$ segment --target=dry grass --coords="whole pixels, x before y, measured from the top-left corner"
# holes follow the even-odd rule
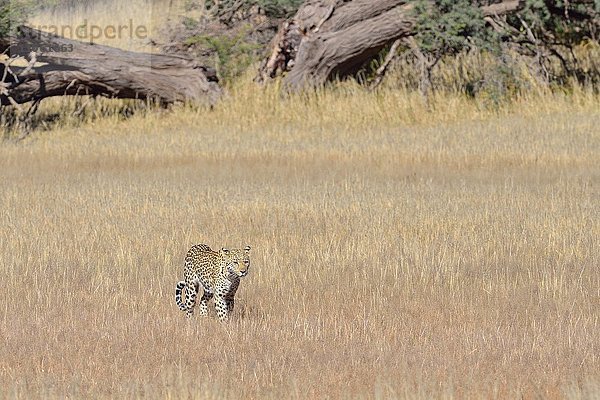
[[[117,0],[83,1],[41,0],[39,4],[47,4],[28,19],[30,25],[42,30],[60,34],[69,38],[90,41],[92,34],[92,26],[96,26],[92,42],[133,51],[154,52],[158,49],[150,43],[150,38],[157,40],[168,40],[164,36],[165,30],[172,24],[179,23],[179,19],[185,16],[189,18],[198,18],[202,15],[199,10],[186,10],[186,0],[135,0],[121,1]],[[145,30],[136,31],[139,27]]]
[[[0,146],[0,384],[0,397],[13,398],[432,398],[598,398],[600,394],[600,202],[600,118],[598,98],[587,93],[522,100],[494,115],[459,97],[433,99],[437,113],[428,113],[416,98],[390,92],[355,96],[350,87],[282,100],[269,88],[264,94],[234,87],[231,98],[212,111],[183,109],[170,113],[151,113],[125,121],[102,119],[74,128],[67,127],[33,135],[22,143],[3,142]],[[252,266],[240,289],[232,322],[220,325],[214,318],[186,320],[174,303],[174,284],[181,276],[183,257],[189,246],[200,241],[216,247],[252,245]]]

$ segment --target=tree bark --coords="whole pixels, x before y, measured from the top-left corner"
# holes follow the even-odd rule
[[[163,104],[187,101],[213,103],[219,98],[221,92],[215,72],[198,64],[192,60],[181,57],[168,55],[136,53],[101,45],[79,42],[59,37],[27,27],[19,27],[20,34],[12,39],[0,38],[0,51],[7,50],[11,56],[29,57],[33,50],[38,61],[48,64],[29,68],[11,68],[13,72],[5,74],[7,65],[0,65],[0,73],[3,88],[0,99],[2,105],[34,101],[53,96],[72,95],[97,95],[118,98],[153,100]]]
[[[414,3],[404,0],[307,0],[292,19],[283,24],[279,33],[272,43],[271,53],[259,70],[258,81],[264,81],[274,77],[280,73],[287,73],[284,79],[285,84],[293,90],[320,85],[337,77],[344,77],[355,73],[385,47],[400,39],[414,35],[415,21],[412,11]],[[493,16],[507,14],[518,10],[524,6],[524,0],[507,0],[500,3],[490,5],[482,8],[482,16]]]

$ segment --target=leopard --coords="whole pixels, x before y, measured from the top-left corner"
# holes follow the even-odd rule
[[[199,313],[202,317],[208,315],[208,303],[214,296],[216,313],[219,320],[224,321],[228,320],[230,315],[233,311],[235,302],[234,298],[240,284],[240,279],[248,275],[250,264],[249,254],[251,249],[249,245],[241,249],[231,249],[223,248],[219,251],[215,251],[205,244],[196,244],[189,249],[186,255],[184,265],[184,280],[176,282],[175,301],[181,311],[185,311],[187,318],[192,318],[200,286],[204,289],[200,300]],[[185,289],[185,303],[183,300],[182,293]]]

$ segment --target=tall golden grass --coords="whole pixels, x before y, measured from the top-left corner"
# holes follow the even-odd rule
[[[92,39],[92,25],[97,27],[95,33],[99,34],[93,38],[92,42],[133,51],[152,52],[158,51],[153,41],[164,41],[160,45],[169,40],[168,29],[181,22],[183,17],[199,19],[202,15],[202,8],[189,9],[190,1],[180,0],[136,0],[122,1],[112,0],[90,1],[80,1],[44,0],[37,3],[40,7],[28,18],[28,24],[39,29],[86,42]],[[138,27],[143,28],[142,34],[135,34]]]
[[[0,398],[547,398],[591,399],[600,397],[600,202],[600,100],[589,90],[524,97],[495,111],[463,97],[438,94],[426,105],[418,97],[395,90],[363,93],[351,83],[305,95],[281,96],[276,89],[239,84],[214,110],[186,107],[169,112],[144,112],[123,121],[117,114],[34,132],[23,142],[3,141],[0,151]],[[215,247],[252,245],[252,266],[239,291],[232,321],[220,325],[213,316],[187,320],[174,303],[174,284],[181,278],[183,257],[190,245],[202,242]],[[60,105],[47,101],[48,113]]]

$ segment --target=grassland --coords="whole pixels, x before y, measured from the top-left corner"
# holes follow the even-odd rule
[[[150,39],[158,40],[160,45],[169,40],[167,31],[170,26],[177,23],[183,17],[198,19],[203,15],[200,9],[192,9],[185,5],[193,2],[182,0],[132,0],[128,1],[108,0],[97,1],[93,0],[76,1],[68,0],[42,0],[35,4],[42,7],[29,17],[28,24],[36,28],[58,34],[68,38],[101,44],[133,51],[154,52],[158,51]],[[108,32],[106,27],[112,27]]]
[[[418,98],[396,92],[355,95],[350,87],[283,99],[273,91],[239,89],[212,111],[185,108],[171,112],[152,112],[123,121],[107,118],[33,134],[22,142],[4,141],[0,149],[0,398],[550,398],[591,399],[600,396],[600,135],[599,99],[587,92],[524,99],[493,113],[461,98],[433,98],[428,111]],[[252,245],[252,269],[239,290],[233,320],[222,325],[213,318],[187,320],[174,303],[174,284],[181,276],[183,256],[192,244],[201,242],[215,247]]]

